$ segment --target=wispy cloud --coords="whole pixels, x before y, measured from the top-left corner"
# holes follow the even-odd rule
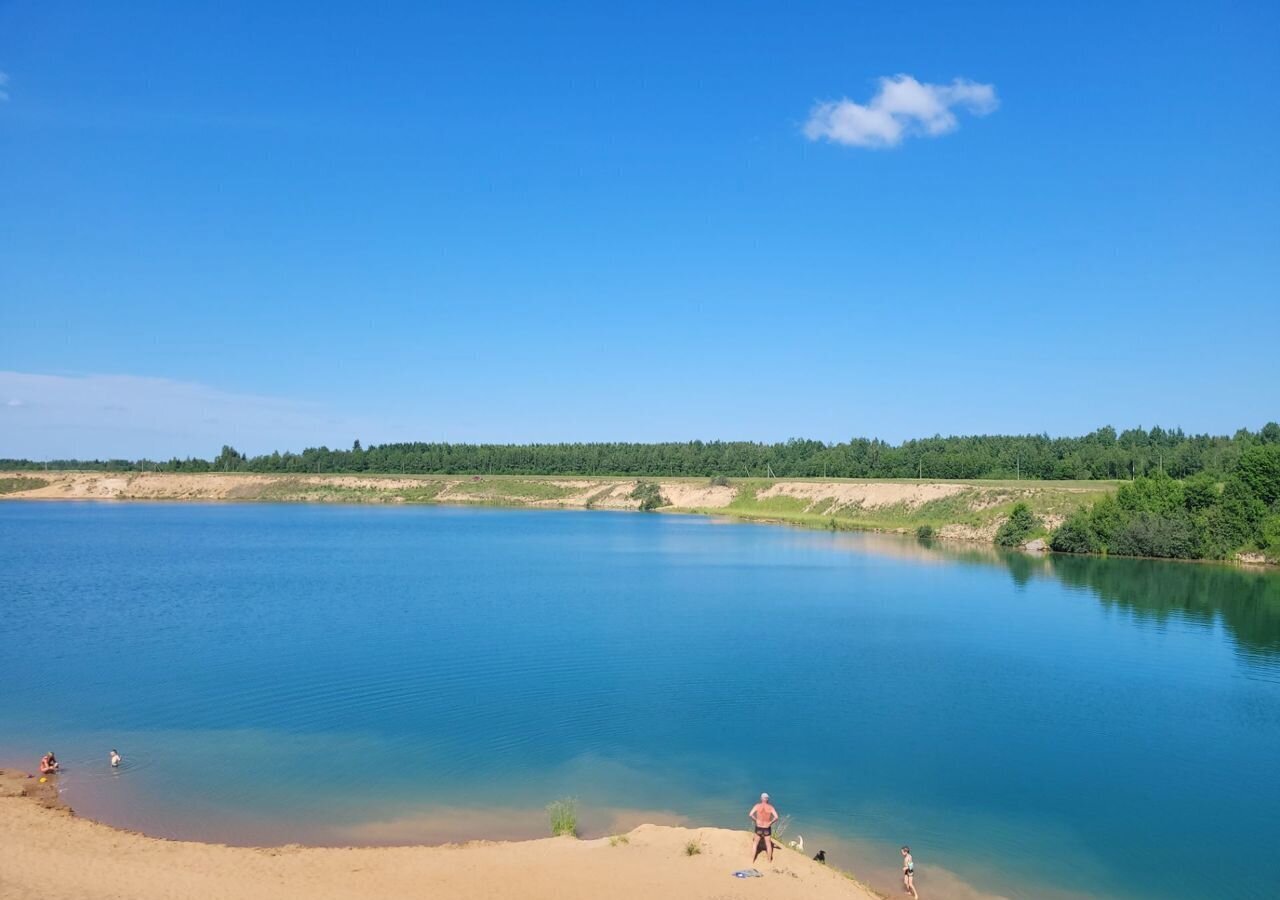
[[[300,400],[230,392],[199,383],[126,375],[94,375],[70,376],[0,371],[0,457],[67,458],[210,456],[225,442],[251,453],[324,444],[346,446],[357,436],[370,442],[386,431],[381,424]]]
[[[884,148],[898,146],[905,137],[915,135],[934,137],[953,131],[959,126],[955,109],[963,109],[975,115],[987,115],[999,106],[994,86],[957,78],[949,84],[940,85],[919,82],[910,75],[901,74],[879,79],[879,90],[865,105],[846,99],[817,103],[804,126],[804,134],[811,140],[826,140],[843,145],[873,148]]]
[[[0,102],[7,102],[10,98],[8,91],[9,76],[6,72],[0,71]]]

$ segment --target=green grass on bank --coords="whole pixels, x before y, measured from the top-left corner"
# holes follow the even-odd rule
[[[0,478],[0,494],[12,493],[37,489],[46,485],[46,480],[22,476]]]
[[[537,480],[491,477],[478,477],[459,482],[450,488],[450,493],[463,495],[480,499],[526,501],[537,501],[560,500],[578,493],[574,488],[566,487],[547,480]]]
[[[810,483],[833,485],[832,496],[811,498],[782,495],[760,497],[775,481],[752,479],[733,482],[738,496],[725,508],[701,508],[689,511],[712,515],[727,515],[748,520],[778,522],[806,527],[836,530],[900,530],[913,532],[924,524],[936,530],[948,525],[961,525],[977,529],[990,528],[1007,517],[1017,503],[1025,502],[1039,518],[1065,518],[1076,510],[1116,491],[1118,483],[1090,481],[1052,482],[1004,480],[992,481],[874,480],[806,480]],[[837,498],[839,486],[849,484],[957,484],[965,489],[955,494],[911,506],[907,503],[870,507],[845,502]]]

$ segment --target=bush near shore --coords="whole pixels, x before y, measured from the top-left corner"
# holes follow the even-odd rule
[[[1013,508],[1008,518],[999,528],[995,536],[995,543],[1001,546],[1012,547],[1020,546],[1037,530],[1041,528],[1042,522],[1034,514],[1026,503],[1020,501]]]
[[[1191,559],[1227,559],[1239,553],[1258,553],[1271,560],[1280,559],[1280,443],[1266,443],[1246,449],[1223,484],[1205,472],[1180,481],[1164,475],[1138,478],[1121,486],[1115,495],[1104,497],[1072,514],[1050,538],[1051,549],[1062,552]]]

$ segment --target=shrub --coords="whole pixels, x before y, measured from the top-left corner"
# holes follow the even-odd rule
[[[1109,547],[1114,536],[1124,524],[1124,515],[1114,496],[1108,495],[1096,502],[1089,514],[1089,524],[1090,528],[1101,544],[1105,547]]]
[[[1255,539],[1267,513],[1266,507],[1255,497],[1241,479],[1232,476],[1228,481],[1217,504],[1207,512],[1205,520],[1206,532],[1205,538],[1206,555],[1221,557],[1229,555],[1237,549]]]
[[[1057,552],[1072,553],[1098,553],[1104,548],[1091,527],[1089,513],[1079,510],[1066,520],[1053,534],[1050,540],[1050,548]]]
[[[1280,513],[1273,513],[1263,520],[1260,530],[1261,534],[1259,545],[1262,549],[1270,551],[1269,555],[1275,555],[1280,554]]]
[[[1185,508],[1185,491],[1182,483],[1167,476],[1140,477],[1129,483],[1121,485],[1116,496],[1117,502],[1121,509],[1130,512],[1148,512],[1166,515],[1175,513]]]
[[[578,806],[576,798],[563,798],[550,803],[547,807],[553,836],[567,835],[576,837],[578,833],[577,828],[577,820]]]
[[[936,535],[936,531],[931,524],[921,524],[916,530],[916,537],[921,540],[928,540],[933,539]]]
[[[685,846],[685,852],[687,856],[694,856],[700,854],[702,851],[700,841],[695,839],[687,842]]]
[[[1113,552],[1120,555],[1172,558],[1195,558],[1201,555],[1197,534],[1192,522],[1184,515],[1165,516],[1148,512],[1140,512],[1130,519],[1115,537],[1110,548]]]
[[[1001,525],[996,534],[995,541],[999,546],[1017,546],[1023,543],[1041,524],[1039,520],[1025,503],[1019,502],[1014,507],[1008,519]]]
[[[639,509],[643,511],[651,511],[663,506],[669,505],[669,501],[662,496],[660,486],[652,482],[640,481],[630,495],[631,499],[640,500]]]
[[[730,485],[730,481],[728,477],[723,475],[715,475],[710,480],[711,486],[726,487]]]
[[[614,835],[609,838],[609,845],[612,847],[629,844],[629,836],[625,834],[618,835]]]
[[[1186,509],[1193,513],[1205,510],[1213,506],[1217,502],[1219,494],[1215,478],[1207,473],[1200,473],[1185,480],[1184,485],[1184,501]]]
[[[1250,448],[1242,453],[1235,470],[1234,477],[1240,480],[1250,493],[1268,507],[1280,499],[1280,445],[1269,444]]]

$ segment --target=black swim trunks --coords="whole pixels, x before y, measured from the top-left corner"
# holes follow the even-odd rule
[[[761,827],[757,826],[755,829],[756,836],[771,836],[771,826],[767,827]]]

